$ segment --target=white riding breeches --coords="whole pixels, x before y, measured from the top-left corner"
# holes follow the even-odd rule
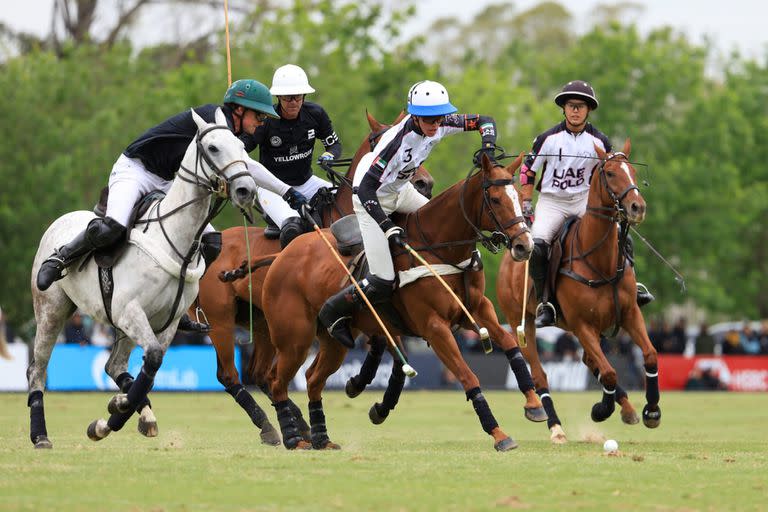
[[[278,227],[282,227],[285,222],[290,218],[298,218],[299,214],[296,210],[292,209],[288,204],[281,196],[262,187],[257,187],[257,197],[261,208],[272,220]],[[308,201],[313,198],[320,188],[333,188],[331,183],[313,174],[306,182],[293,188],[306,197]]]
[[[108,184],[109,192],[106,215],[125,227],[128,224],[132,210],[141,197],[155,190],[159,190],[167,193],[173,182],[165,180],[147,170],[139,159],[129,158],[122,153],[112,168]],[[212,225],[208,224],[203,232],[207,233],[215,231]]]
[[[589,191],[588,190],[583,193],[575,194],[569,196],[565,196],[543,193],[539,195],[535,209],[535,219],[531,229],[531,234],[534,239],[541,239],[550,243],[567,217],[575,215],[581,217],[585,213]]]
[[[357,195],[353,195],[353,208],[356,213],[371,274],[386,280],[394,280],[395,276],[394,267],[388,241],[383,231],[376,222],[363,207]],[[412,184],[408,183],[398,194],[389,194],[385,196],[378,196],[379,201],[385,213],[390,214],[394,212],[407,213],[414,212],[427,203],[428,199],[417,191]]]

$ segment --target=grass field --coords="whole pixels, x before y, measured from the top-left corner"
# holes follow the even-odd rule
[[[277,511],[372,510],[405,511],[534,510],[638,510],[671,511],[768,510],[768,437],[764,429],[768,412],[768,394],[715,393],[667,393],[662,395],[662,426],[655,430],[622,424],[617,413],[601,425],[589,421],[589,409],[600,393],[562,393],[554,397],[571,442],[561,447],[549,444],[547,427],[523,419],[521,394],[514,392],[486,392],[486,396],[502,428],[520,444],[519,449],[497,454],[462,392],[405,392],[399,405],[383,425],[375,426],[368,421],[367,410],[382,394],[372,390],[351,401],[341,393],[328,393],[324,401],[331,439],[343,446],[341,452],[293,451],[260,445],[258,432],[228,394],[152,394],[160,430],[159,438],[147,439],[136,433],[134,418],[125,429],[96,444],[88,440],[84,430],[91,421],[104,413],[109,394],[46,394],[48,430],[55,449],[48,451],[33,450],[28,434],[29,418],[25,394],[0,394],[0,510],[101,511]],[[618,439],[620,456],[602,455],[602,438]],[[643,403],[641,392],[629,394],[640,411]],[[259,393],[256,400],[264,407],[269,402]],[[294,394],[297,403],[306,404],[305,396]],[[273,408],[267,411],[276,426]]]

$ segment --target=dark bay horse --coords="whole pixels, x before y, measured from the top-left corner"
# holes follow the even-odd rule
[[[262,302],[272,341],[277,351],[271,388],[284,443],[287,448],[339,448],[328,437],[321,397],[326,380],[342,365],[347,349],[329,335],[317,322],[318,312],[327,299],[345,285],[345,273],[318,233],[310,233],[297,238],[278,256],[269,268],[264,284]],[[478,239],[506,246],[515,260],[529,258],[533,245],[529,230],[523,219],[516,190],[511,186],[513,173],[520,165],[522,154],[510,167],[493,166],[484,155],[481,169],[431,200],[402,223],[420,254],[432,264],[458,264],[471,258]],[[407,329],[426,340],[443,363],[460,381],[477,414],[484,431],[492,436],[496,450],[505,451],[517,447],[516,443],[501,430],[481,392],[479,380],[464,361],[452,334],[452,327],[459,325],[472,328],[459,305],[434,277],[425,277],[396,290],[393,303]],[[488,328],[492,340],[505,351],[526,400],[524,408],[526,417],[534,421],[544,421],[546,417],[515,339],[500,326],[492,303],[484,296],[485,280],[483,272],[479,270],[443,276],[458,296],[466,297],[465,304],[480,326]],[[303,439],[288,404],[288,385],[305,359],[316,335],[320,340],[319,352],[307,372],[307,383],[311,429],[311,445]],[[353,317],[353,329],[370,335],[382,333],[368,310],[361,310]],[[413,261],[408,253],[395,254],[395,267],[399,270],[413,268]],[[483,229],[493,231],[493,237],[482,234]]]
[[[636,171],[629,161],[630,143],[628,138],[621,152],[608,154],[596,147],[601,162],[592,177],[585,215],[573,224],[562,245],[562,258],[554,289],[561,312],[558,316],[558,326],[575,334],[584,349],[584,361],[603,386],[603,399],[593,406],[591,417],[595,421],[603,421],[613,413],[616,401],[622,406],[622,417],[626,423],[637,423],[636,415],[624,391],[618,386],[616,374],[600,348],[601,333],[618,325],[626,330],[643,352],[647,403],[643,410],[643,423],[650,428],[658,427],[660,419],[657,354],[648,337],[643,316],[636,301],[636,283],[633,271],[625,272],[624,248],[628,226],[641,223],[645,218],[646,204],[636,184]],[[526,311],[525,337],[529,344],[521,349],[530,366],[534,383],[549,417],[548,423],[553,443],[565,442],[566,438],[549,393],[548,381],[537,352],[534,321],[536,302],[531,280],[526,285],[529,295]],[[510,324],[517,325],[521,322],[524,265],[505,255],[498,275],[497,290],[499,302]]]
[[[222,251],[201,280],[197,304],[189,312],[193,314],[197,306],[201,307],[212,328],[210,335],[217,354],[217,377],[227,391],[246,412],[256,426],[261,429],[261,440],[267,444],[280,444],[279,437],[262,410],[242,384],[235,365],[234,350],[235,345],[234,330],[236,323],[250,330],[249,302],[253,299],[253,353],[250,359],[248,371],[255,383],[268,395],[267,374],[275,354],[261,309],[261,292],[266,269],[254,269],[251,278],[251,291],[248,278],[230,281],[219,279],[220,275],[238,267],[249,259],[244,227],[234,227],[222,231]],[[371,131],[363,141],[352,159],[350,166],[335,195],[334,203],[322,208],[322,226],[327,227],[334,221],[352,212],[352,190],[351,185],[355,169],[361,157],[370,151],[380,137],[390,126],[382,124],[367,113],[367,118]],[[264,228],[250,226],[247,233],[252,264],[257,264],[263,257],[280,252],[280,240],[264,238]],[[424,167],[420,165],[412,181],[417,190],[427,197],[431,196],[433,179]],[[402,112],[395,123],[399,122],[406,115]],[[294,409],[295,414],[300,415],[299,409]]]

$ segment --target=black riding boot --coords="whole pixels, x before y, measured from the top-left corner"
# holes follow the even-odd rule
[[[364,301],[353,284],[328,299],[319,312],[319,319],[333,337],[349,349],[354,348],[355,342],[351,332],[350,322],[355,311]],[[360,282],[360,286],[371,304],[376,304],[388,301],[392,294],[394,281],[385,280],[369,274],[366,278]]]
[[[204,334],[208,333],[211,329],[209,324],[205,323],[198,322],[191,319],[187,313],[185,312],[180,319],[177,329],[181,331],[190,332],[196,332]]]
[[[206,267],[204,274],[207,272],[211,265],[217,258],[221,252],[222,244],[222,233],[214,231],[203,234],[201,238],[200,251],[203,257]],[[177,329],[186,332],[195,332],[203,334],[210,332],[211,328],[209,324],[192,320],[185,311],[180,319]]]
[[[283,249],[294,239],[305,232],[305,225],[303,220],[298,217],[291,217],[284,222],[280,230],[280,238],[281,249]]]
[[[549,259],[549,244],[540,239],[534,239],[534,249],[530,258],[530,274],[533,281],[538,302],[535,324],[537,328],[542,327],[555,325],[556,317],[554,305],[544,299],[545,292],[544,288]]]
[[[93,219],[83,232],[79,233],[72,241],[55,250],[53,254],[42,263],[37,276],[37,286],[39,290],[45,291],[56,281],[63,277],[63,271],[76,260],[92,250],[108,247],[120,239],[125,233],[125,228],[109,217]]]
[[[654,296],[643,283],[637,282],[636,302],[641,308],[656,299]],[[625,247],[625,252],[630,264],[634,268],[634,244],[631,235],[628,235],[627,239],[627,243]]]

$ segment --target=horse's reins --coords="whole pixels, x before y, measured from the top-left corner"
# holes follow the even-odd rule
[[[233,160],[220,169],[205,151],[202,141],[204,136],[214,130],[221,129],[230,129],[225,126],[214,125],[196,133],[196,154],[194,172],[181,165],[178,174],[179,179],[205,189],[217,197],[193,239],[192,243],[186,254],[182,254],[171,240],[163,224],[162,220],[166,219],[186,207],[202,200],[209,196],[202,196],[186,202],[170,211],[164,214],[160,213],[160,201],[153,208],[156,212],[156,217],[136,221],[135,224],[146,224],[144,231],[148,229],[150,223],[157,221],[166,240],[173,250],[182,260],[177,293],[168,319],[161,328],[153,332],[161,332],[169,326],[174,317],[182,296],[185,283],[186,271],[194,256],[199,251],[199,239],[206,226],[221,210],[226,202],[231,183],[236,179],[251,175],[248,171],[239,172],[227,178],[223,173],[230,167],[238,163],[242,163],[247,166],[246,162],[241,159]],[[214,175],[207,174],[203,161],[208,165]],[[204,179],[200,179],[199,171],[203,173]],[[186,178],[183,173],[190,175],[193,179]]]

